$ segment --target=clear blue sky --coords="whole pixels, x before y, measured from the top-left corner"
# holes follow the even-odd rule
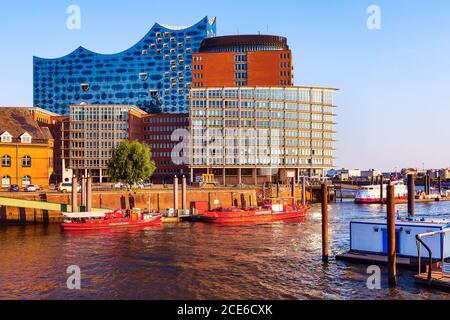
[[[0,37],[1,41],[0,60],[0,105],[32,105],[32,56],[55,57],[67,54],[80,45],[101,53],[114,53],[127,49],[145,35],[154,22],[173,25],[190,25],[206,15],[218,17],[218,35],[259,32],[286,36],[294,53],[296,85],[313,85],[340,88],[336,98],[338,118],[337,135],[337,165],[341,167],[390,169],[408,167],[450,167],[450,1],[446,0],[307,0],[281,0],[273,1],[249,0],[179,1],[129,0],[125,1],[87,0],[44,0],[22,1],[4,0],[0,12]],[[66,27],[66,8],[72,4],[79,5],[82,11],[81,30],[70,31]],[[381,7],[382,29],[378,31],[366,29],[367,7],[373,3]]]

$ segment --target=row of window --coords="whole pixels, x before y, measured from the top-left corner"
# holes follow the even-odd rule
[[[11,167],[12,162],[11,160],[12,158],[8,155],[3,155],[1,163],[2,163],[2,167]],[[29,156],[25,156],[23,157],[22,158],[22,166],[25,167],[31,167],[31,157]]]
[[[296,102],[298,101],[322,104],[333,104],[333,96],[334,90],[327,90],[311,88],[295,87],[293,88],[260,88],[220,89],[201,89],[191,90],[191,98],[226,98],[245,99],[284,100]]]
[[[8,132],[4,132],[0,137],[0,142],[5,143],[11,143],[12,141],[12,135]],[[21,143],[26,143],[28,144],[32,142],[32,137],[26,132],[20,136]]]
[[[7,188],[11,186],[11,177],[7,175],[3,176],[2,175],[1,186],[3,188]],[[25,176],[21,178],[22,184],[22,188],[31,184],[31,176]]]

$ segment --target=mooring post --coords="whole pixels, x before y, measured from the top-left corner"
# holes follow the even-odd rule
[[[306,201],[307,203],[306,196],[306,177],[302,177],[302,205],[305,206],[306,206]]]
[[[277,198],[281,197],[280,196],[280,185],[278,181],[277,180],[276,188]]]
[[[408,188],[408,213],[410,217],[414,217],[415,215],[415,175],[413,174],[408,174],[407,178]]]
[[[93,196],[92,187],[92,177],[89,175],[87,178],[86,188],[87,192],[86,197],[86,210],[87,212],[91,212],[92,210],[92,200]]]
[[[293,200],[295,204],[296,190],[296,182],[295,178],[292,178],[291,183],[291,188],[292,198],[295,200]]]
[[[81,206],[83,206],[86,211],[86,203],[87,205],[86,196],[86,177],[83,175],[81,179]]]
[[[328,244],[328,190],[328,186],[326,182],[322,184],[322,239],[322,261],[327,264],[329,259]]]
[[[442,178],[443,177],[439,176],[438,181],[438,190],[440,195],[442,195]]]
[[[380,200],[382,205],[384,202],[384,181],[383,176],[380,176]]]
[[[71,197],[72,201],[72,212],[78,212],[78,196],[77,192],[78,184],[78,180],[76,176],[74,175],[72,178],[72,193]]]
[[[427,174],[426,177],[426,194],[429,195],[430,195],[431,191],[431,178],[429,174]]]
[[[387,257],[388,263],[388,282],[390,287],[396,287],[396,230],[395,219],[396,221],[395,212],[395,200],[394,185],[390,182],[388,186],[387,205],[387,225],[388,247]]]
[[[174,213],[176,217],[177,215],[177,213],[179,201],[178,197],[179,181],[177,176],[174,176],[173,191],[173,197],[174,201],[173,205],[174,207]]]
[[[182,181],[182,208],[183,210],[187,210],[187,180],[186,176],[183,176]]]

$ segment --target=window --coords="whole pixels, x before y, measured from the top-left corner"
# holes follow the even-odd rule
[[[2,158],[2,167],[10,167],[11,165],[11,157],[8,155],[4,155]]]
[[[1,136],[1,142],[8,143],[12,142],[12,135],[8,132],[4,132]]]
[[[31,167],[31,157],[29,156],[24,156],[22,159],[22,166],[25,167]]]
[[[23,133],[25,134],[21,135],[20,140],[21,138],[21,143],[30,143],[32,142],[32,138],[31,135],[27,134],[29,133]]]
[[[139,77],[141,81],[146,81],[148,78],[148,74],[146,73],[141,73],[140,72]]]
[[[1,182],[1,186],[2,188],[6,188],[10,186],[11,184],[11,177],[6,175],[7,176],[3,176]]]
[[[88,84],[82,83],[84,84],[80,84],[80,88],[81,88],[83,92],[88,92],[90,89],[90,85]]]
[[[27,186],[31,184],[31,177],[29,176],[24,176],[22,179],[22,185],[23,187]]]

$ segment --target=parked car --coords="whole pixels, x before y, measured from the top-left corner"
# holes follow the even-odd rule
[[[126,184],[122,183],[123,182],[119,182],[115,184],[114,187],[116,189],[122,189],[126,188]]]
[[[24,191],[29,192],[35,192],[39,190],[39,187],[35,185],[28,185],[24,187]]]
[[[10,185],[10,187],[8,189],[9,192],[19,192],[20,190],[19,186],[17,185]]]
[[[70,183],[60,183],[58,187],[58,192],[65,193],[71,193],[72,191],[72,184]],[[81,192],[81,187],[79,184],[77,187],[77,192]]]

